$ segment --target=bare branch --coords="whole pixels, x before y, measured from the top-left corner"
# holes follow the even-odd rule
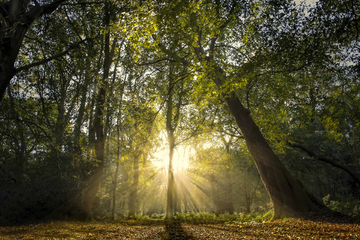
[[[310,156],[314,157],[314,159],[331,164],[333,166],[343,170],[349,174],[359,185],[360,183],[360,181],[359,174],[355,173],[353,170],[346,166],[340,164],[324,156],[319,156],[301,144],[293,143],[288,142],[288,145],[294,148],[296,148],[300,149],[305,152]]]
[[[152,61],[148,62],[138,63],[135,65],[142,66],[146,66],[156,64],[164,61],[173,62],[177,62],[172,59],[168,58],[161,58],[163,59],[159,59]]]
[[[16,69],[15,70],[14,75],[22,71],[27,70],[33,67],[37,66],[42,65],[55,59],[57,59],[68,54],[70,51],[78,47],[86,41],[90,39],[85,39],[81,41],[73,44],[66,50],[60,53],[45,59],[20,67]]]

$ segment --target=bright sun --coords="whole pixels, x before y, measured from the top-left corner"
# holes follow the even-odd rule
[[[175,149],[173,159],[173,168],[175,172],[184,170],[188,169],[189,165],[189,157],[190,157],[192,153],[191,148],[187,147],[179,146]],[[169,164],[169,150],[168,146],[163,146],[159,151],[154,154],[155,159],[154,159],[153,163],[156,167],[161,168],[165,168],[167,171]]]

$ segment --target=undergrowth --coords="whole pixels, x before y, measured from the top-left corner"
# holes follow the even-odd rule
[[[174,221],[198,224],[201,223],[205,223],[209,224],[214,223],[222,223],[227,222],[231,223],[254,222],[261,222],[268,221],[272,218],[273,210],[271,210],[265,213],[253,213],[245,214],[241,213],[237,214],[232,214],[226,213],[217,215],[213,213],[203,212],[188,212],[186,213],[182,212],[178,212],[174,214]],[[165,214],[159,214],[145,215],[137,214],[131,218],[118,218],[116,221],[131,223],[131,221],[147,224],[165,220],[167,220]]]
[[[272,215],[271,213],[262,214],[258,213],[242,214],[244,213],[236,214],[227,214],[229,213],[221,214],[217,215],[213,213],[199,212],[190,212],[186,213],[179,213],[175,214],[174,218],[175,220],[179,220],[183,222],[194,223],[210,223],[215,222],[213,223],[226,222],[261,222],[266,221],[271,219]]]
[[[333,211],[338,212],[340,212],[346,215],[353,217],[359,217],[360,215],[360,200],[352,196],[352,193],[348,196],[344,196],[339,194],[335,194],[335,196],[332,196],[329,194],[323,198],[323,202],[327,207]]]

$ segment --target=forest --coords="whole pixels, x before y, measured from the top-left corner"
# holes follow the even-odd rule
[[[360,80],[360,2],[351,0],[294,1],[290,0],[64,0],[0,0],[0,227],[0,234],[18,231],[16,226],[54,221],[77,221],[90,223],[107,221],[115,225],[139,227],[135,234],[145,230],[140,227],[146,224],[166,233],[150,236],[146,239],[171,239],[176,235],[181,239],[202,239],[187,232],[188,225],[181,226],[181,221],[219,223],[211,230],[226,228],[225,223],[245,223],[282,224],[289,219],[325,218],[325,222],[339,218],[352,221],[360,216]],[[86,238],[100,239],[94,231]],[[355,234],[360,231],[359,225],[352,225]],[[205,239],[221,239],[209,234]],[[256,239],[265,236],[251,235]]]

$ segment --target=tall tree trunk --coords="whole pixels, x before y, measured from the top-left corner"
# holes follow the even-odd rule
[[[234,92],[223,96],[225,102],[234,118],[244,137],[249,151],[253,158],[259,172],[262,180],[271,198],[274,205],[274,219],[295,216],[297,213],[304,213],[312,211],[318,211],[319,207],[315,203],[294,177],[292,177],[288,171],[274,153],[250,115],[250,112],[242,104]],[[215,69],[215,77],[213,79],[218,88],[222,88],[222,82],[225,77],[222,69],[212,64]]]
[[[65,176],[62,174],[66,173],[66,172],[62,170],[62,165],[63,161],[62,156],[62,149],[64,133],[66,124],[65,121],[65,104],[67,93],[66,80],[65,78],[62,74],[60,77],[60,95],[58,99],[57,110],[58,111],[55,126],[54,132],[55,134],[55,142],[53,143],[52,156],[55,169],[57,169],[60,171],[58,173],[60,178],[63,178]]]
[[[120,162],[121,157],[120,146],[120,132],[119,121],[118,119],[117,132],[117,152],[116,165],[114,177],[113,184],[113,191],[112,208],[112,212],[111,214],[112,220],[115,220],[116,202],[116,194],[117,188],[118,174]]]
[[[226,191],[225,202],[224,211],[229,213],[232,214],[234,213],[234,207],[232,195],[233,193],[232,181],[231,172],[230,168],[228,168],[224,171],[226,171],[225,186]]]
[[[244,186],[244,191],[243,195],[244,193],[245,203],[245,213],[247,213],[247,214],[251,212],[251,203],[250,194],[246,180],[244,183],[245,187]]]
[[[216,185],[216,179],[213,173],[211,173],[208,180],[209,180],[211,188],[211,195],[213,202],[213,206],[215,214],[218,215],[220,214],[220,209],[219,205],[217,189],[215,183]]]
[[[168,176],[168,180],[167,199],[166,218],[168,219],[172,219],[174,218],[173,214],[174,210],[174,190],[175,185],[174,183],[173,164],[173,157],[175,145],[174,141],[174,137],[171,133],[169,137],[168,135],[169,141],[169,159]]]
[[[116,202],[116,194],[117,186],[118,174],[119,168],[120,162],[119,164],[120,158],[120,152],[118,147],[118,153],[115,172],[114,177],[113,195],[112,204],[112,211],[111,216],[112,220],[115,220]]]
[[[147,168],[148,160],[148,151],[146,148],[143,152],[142,157],[143,155],[143,162],[142,166],[144,177],[144,179],[148,179],[149,175],[148,174]],[[146,209],[148,205],[147,199],[147,195],[145,192],[142,197],[142,215],[145,216],[147,212]],[[150,135],[152,133],[148,134]],[[148,131],[150,132],[152,131]]]
[[[182,89],[183,85],[179,85],[181,89],[179,93],[180,95],[176,96],[178,100],[176,106],[174,106],[173,93],[173,89],[175,84],[173,77],[173,68],[174,67],[170,66],[168,78],[168,87],[167,91],[168,95],[166,103],[166,128],[169,146],[169,157],[168,180],[167,198],[166,217],[168,219],[173,219],[174,215],[173,216],[174,210],[175,184],[173,168],[173,159],[174,151],[176,146],[175,139],[175,132],[179,122],[180,118],[180,109],[181,107],[183,94]],[[182,82],[179,84],[183,84]]]
[[[104,25],[106,26],[104,48],[105,56],[104,54],[103,76],[96,102],[96,109],[94,123],[94,128],[96,137],[95,146],[96,162],[96,166],[92,175],[86,194],[86,198],[84,204],[85,211],[87,212],[88,216],[92,216],[92,206],[96,197],[102,178],[103,174],[105,150],[105,143],[106,135],[104,132],[104,126],[103,122],[106,94],[108,83],[109,73],[112,60],[112,54],[110,51],[110,31],[109,27],[110,21],[110,7],[111,7],[109,2],[105,2],[105,6]]]
[[[181,212],[181,208],[182,198],[181,192],[179,191],[179,187],[176,183],[175,185],[175,180],[174,182],[174,190],[173,188],[174,194],[174,212]]]
[[[244,137],[249,151],[253,158],[263,182],[270,196],[274,206],[274,218],[292,217],[298,213],[306,213],[312,211],[319,211],[320,206],[316,202],[299,183],[295,178],[291,176],[289,172],[272,150],[262,134],[260,130],[252,118],[249,110],[245,108],[234,91],[221,93],[224,101],[234,118]],[[215,48],[217,36],[210,39],[210,48],[207,55],[202,45],[202,36],[201,31],[197,24],[196,13],[192,17],[194,29],[197,33],[197,42],[192,46],[198,60],[201,64],[208,77],[213,81],[220,91],[224,91],[224,84],[226,76],[223,70],[216,62],[214,58]],[[189,63],[178,58],[177,60],[189,65]],[[220,31],[229,23],[226,23],[222,25]]]
[[[15,175],[15,179],[17,184],[20,185],[23,183],[24,167],[27,160],[26,155],[25,157],[27,146],[24,134],[24,128],[21,122],[20,121],[20,116],[16,109],[15,103],[10,88],[8,88],[8,94],[10,102],[10,113],[15,120],[16,125],[16,129],[19,135],[19,139],[16,139],[16,142],[21,142],[17,144],[16,145],[16,153],[15,151],[16,160],[15,158],[16,164],[16,171],[14,171]]]
[[[82,126],[85,109],[85,107],[87,99],[87,92],[89,80],[89,76],[87,68],[85,71],[85,82],[82,88],[80,105],[77,118],[75,123],[74,132],[74,142],[73,157],[73,161],[75,165],[77,168],[78,173],[80,177],[80,203],[83,203],[85,198],[85,178],[83,170],[81,164],[82,166],[82,156],[81,158],[82,152],[80,143],[81,135],[81,128]]]
[[[137,208],[138,192],[139,174],[139,156],[141,156],[137,153],[136,153],[133,160],[133,183],[131,187],[130,195],[129,200],[129,217],[134,217],[137,212]]]
[[[169,158],[168,175],[167,196],[166,218],[169,219],[173,219],[174,203],[173,198],[174,200],[174,185],[173,164],[173,158],[175,146],[175,142],[174,129],[172,125],[173,112],[173,103],[171,90],[172,88],[172,83],[170,79],[169,81],[169,88],[167,104],[166,121],[166,127],[169,146]]]
[[[130,177],[129,174],[129,168],[128,170],[125,166],[123,170],[123,175],[121,187],[121,190],[120,190],[123,194],[123,195],[121,202],[121,209],[124,209],[124,212],[127,209],[129,209],[129,203],[127,208],[126,209],[127,200],[130,199],[126,196],[125,198],[124,196],[127,195],[127,191],[129,190],[129,186],[128,182]]]
[[[121,143],[120,139],[122,139],[122,128],[120,127],[121,121],[120,122],[121,116],[121,109],[123,93],[125,82],[122,86],[120,96],[119,111],[117,119],[117,152],[116,167],[114,177],[113,200],[112,198],[113,205],[112,203],[112,219],[115,220],[116,202],[117,183],[118,179],[118,174],[121,156]],[[116,70],[116,65],[115,68]]]
[[[227,162],[228,160],[228,166],[225,171],[226,171],[225,182],[224,181],[226,192],[224,197],[225,199],[223,209],[223,211],[233,214],[234,212],[234,208],[232,196],[233,189],[232,188],[232,180],[230,166],[231,154],[230,149],[230,145],[232,140],[232,136],[229,141],[226,141],[225,137],[222,135],[221,134],[221,138],[225,146],[225,147],[228,157]]]

